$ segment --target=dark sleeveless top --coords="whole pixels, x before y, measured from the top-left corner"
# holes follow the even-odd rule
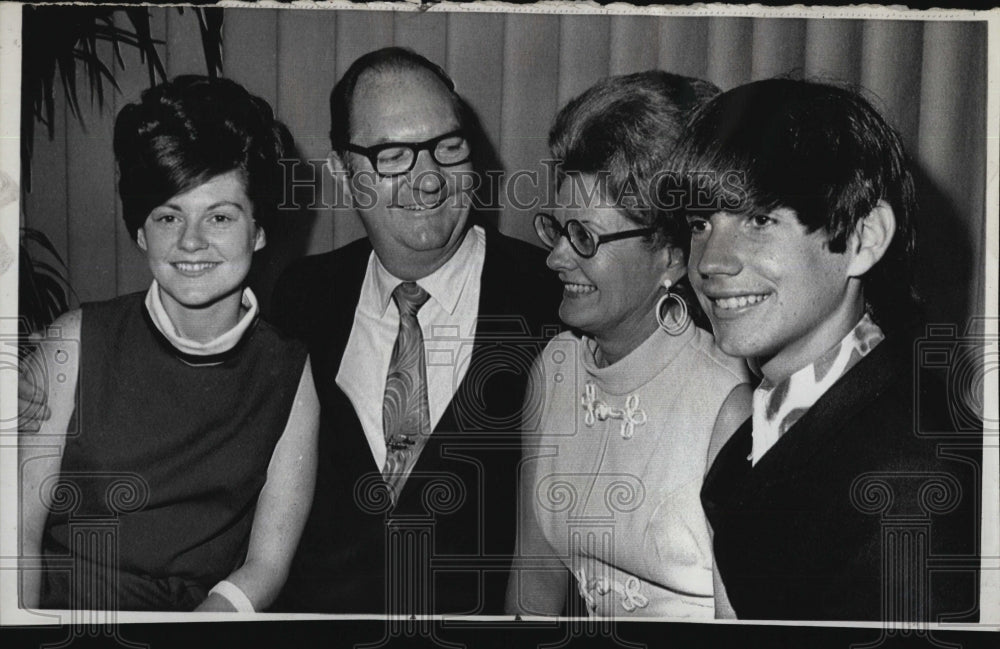
[[[45,570],[42,588],[42,607],[138,610],[191,610],[205,598],[209,589],[244,562],[257,501],[273,451],[285,427],[304,366],[306,349],[258,319],[233,349],[210,359],[214,364],[192,364],[197,357],[183,357],[154,326],[143,302],[144,292],[83,306],[77,398],[43,539]]]

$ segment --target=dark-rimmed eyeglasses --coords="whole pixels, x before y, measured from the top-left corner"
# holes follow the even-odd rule
[[[404,174],[413,169],[420,151],[427,150],[435,162],[441,166],[455,166],[468,161],[471,156],[471,148],[464,131],[458,129],[421,142],[388,142],[369,147],[364,147],[349,143],[343,147],[347,150],[367,157],[375,171],[382,176],[394,176]]]
[[[565,236],[576,253],[583,258],[590,258],[595,255],[599,246],[603,243],[630,238],[649,235],[655,232],[655,228],[645,228],[628,230],[614,233],[598,235],[587,229],[580,221],[573,219],[569,220],[563,225],[551,214],[540,212],[534,217],[534,225],[537,234],[545,246],[550,249],[554,248],[561,236]]]

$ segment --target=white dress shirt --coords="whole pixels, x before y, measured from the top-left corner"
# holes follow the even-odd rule
[[[469,230],[455,254],[435,272],[416,282],[431,296],[417,314],[425,345],[431,431],[435,428],[450,403],[468,368],[476,332],[481,276],[485,255],[485,231],[476,225]],[[383,467],[386,455],[382,418],[383,397],[390,359],[399,329],[399,311],[391,297],[394,290],[403,281],[389,273],[373,251],[370,256],[353,324],[335,382],[350,399],[360,420],[377,466]]]

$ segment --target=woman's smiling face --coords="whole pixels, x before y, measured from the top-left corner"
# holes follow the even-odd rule
[[[566,324],[587,333],[603,347],[608,344],[619,347],[633,348],[647,338],[657,326],[654,311],[670,261],[670,251],[666,248],[653,249],[642,236],[602,243],[592,258],[585,258],[576,253],[564,237],[560,237],[547,258],[547,266],[558,274],[565,287],[558,314]],[[596,190],[596,177],[591,174],[574,174],[564,180],[559,189],[554,217],[563,225],[570,219],[575,219],[596,235],[609,234],[642,227],[626,217],[619,209],[604,205],[603,197]],[[683,275],[684,265],[678,265],[676,274]]]
[[[137,243],[145,253],[153,275],[160,287],[164,307],[175,321],[178,309],[205,309],[232,300],[239,301],[246,276],[249,272],[253,252],[265,246],[264,233],[254,222],[252,204],[247,195],[242,173],[234,170],[219,175],[192,189],[174,196],[163,204],[154,208],[137,234]]]

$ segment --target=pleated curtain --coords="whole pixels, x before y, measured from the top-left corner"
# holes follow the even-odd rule
[[[336,194],[320,163],[328,153],[328,94],[336,80],[359,54],[388,45],[409,46],[445,67],[478,114],[510,178],[520,171],[515,201],[507,201],[498,220],[501,231],[535,243],[530,202],[547,189],[531,185],[529,173],[543,174],[548,129],[559,107],[603,76],[656,68],[710,80],[725,90],[752,80],[787,74],[861,85],[900,132],[914,161],[921,194],[918,286],[926,298],[931,320],[964,326],[970,315],[982,312],[984,295],[986,116],[986,27],[985,22],[609,15],[227,9],[224,24],[224,73],[269,101],[294,134],[303,162],[295,168],[295,199],[304,209],[287,210],[255,267],[252,282],[266,297],[277,273],[291,258],[336,248],[364,235],[353,210],[323,207]],[[151,280],[144,259],[125,232],[115,191],[111,136],[114,115],[123,104],[136,99],[147,83],[145,67],[134,53],[125,50],[127,69],[113,71],[123,93],[114,95],[101,111],[84,101],[84,127],[59,103],[53,141],[37,128],[33,164],[34,191],[25,198],[26,223],[45,232],[67,259],[72,283],[81,301],[102,299],[146,288]],[[191,12],[152,7],[154,37],[165,40],[161,50],[168,74],[205,73],[196,19]]]

